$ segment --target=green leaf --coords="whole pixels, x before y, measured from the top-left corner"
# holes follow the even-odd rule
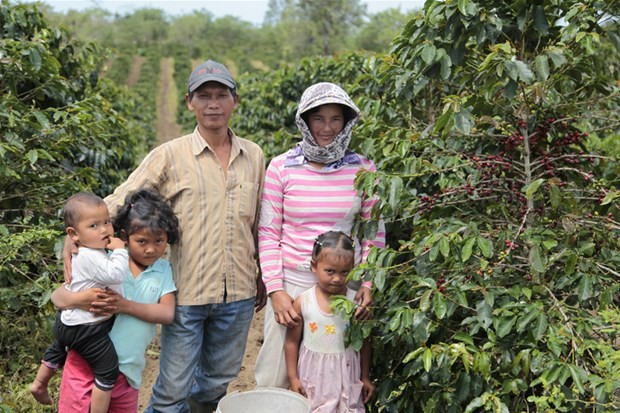
[[[420,301],[419,307],[420,311],[427,311],[430,307],[430,299],[432,292],[434,291],[429,289],[421,296]]]
[[[576,386],[580,394],[584,394],[586,391],[583,381],[587,379],[587,375],[585,371],[581,367],[571,364],[567,364],[568,369],[573,380],[574,385]]]
[[[50,125],[49,121],[45,115],[42,112],[38,111],[34,111],[33,114],[41,126],[46,129],[50,127]]]
[[[541,256],[540,248],[538,245],[534,245],[530,248],[529,255],[529,261],[532,269],[539,273],[544,273],[546,264],[544,260],[543,256]]]
[[[41,55],[38,49],[36,48],[32,48],[28,50],[29,56],[29,60],[32,65],[37,73],[41,68],[42,61],[41,59]]]
[[[558,242],[555,240],[544,240],[542,243],[542,244],[546,250],[550,250],[554,248],[558,245]]]
[[[439,243],[434,243],[429,252],[429,260],[434,263],[439,253]]]
[[[471,336],[468,334],[464,332],[457,332],[454,336],[454,340],[461,341],[467,344],[474,345],[474,342]]]
[[[614,200],[620,196],[620,190],[615,190],[617,191],[610,191],[606,194],[601,203],[601,205],[606,205],[610,203]]]
[[[483,256],[487,258],[491,258],[493,254],[492,249],[492,242],[478,235],[477,240],[477,244]]]
[[[38,159],[38,154],[37,150],[31,150],[27,153],[27,157],[31,165],[34,165]]]
[[[562,194],[559,188],[555,184],[551,184],[549,185],[550,193],[550,201],[552,208],[557,209],[562,203]]]
[[[522,190],[525,194],[528,199],[531,199],[534,194],[545,180],[541,178],[532,182],[525,186]]]
[[[475,2],[470,0],[458,0],[458,2],[457,6],[459,10],[459,12],[465,16],[474,16],[477,12],[478,14],[478,8]]]
[[[445,316],[447,310],[447,306],[446,301],[443,295],[439,293],[438,293],[434,295],[433,300],[433,306],[435,314],[438,319],[443,319]]]
[[[567,63],[567,59],[564,54],[562,50],[556,47],[551,47],[547,50],[547,54],[553,63],[556,69],[562,66]]]
[[[472,120],[469,111],[463,110],[454,113],[454,125],[457,131],[461,132],[465,135],[469,135],[471,131]]]
[[[542,34],[548,34],[549,25],[545,13],[543,5],[535,5],[533,12],[533,26],[535,30]]]
[[[433,357],[432,352],[430,348],[426,348],[424,352],[422,357],[424,368],[427,372],[429,372],[432,366]]]
[[[443,256],[447,258],[450,254],[450,247],[448,238],[444,236],[440,239],[439,244],[440,251]]]
[[[427,42],[422,49],[421,53],[421,57],[423,61],[427,64],[431,63],[434,59],[436,55],[436,47],[432,44],[428,43]]]
[[[580,301],[584,301],[589,299],[592,295],[592,287],[593,281],[591,276],[585,273],[581,278],[578,288],[578,294]]]
[[[383,291],[385,286],[385,281],[387,269],[383,268],[379,268],[376,272],[373,278],[373,283],[377,288],[379,291]]]
[[[564,274],[569,275],[570,275],[575,272],[575,267],[577,264],[577,254],[570,254],[566,259],[566,265],[564,265]]]
[[[503,338],[504,337],[509,333],[511,332],[516,322],[517,317],[515,316],[510,316],[512,317],[508,317],[499,319],[498,324],[495,329],[499,338]]]
[[[536,321],[533,331],[532,332],[537,341],[538,340],[542,339],[545,335],[547,331],[548,323],[546,315],[544,313],[540,313]]]
[[[403,360],[404,365],[405,364],[408,363],[415,358],[422,352],[426,349],[424,347],[420,347],[415,350],[407,354]]]
[[[536,57],[535,62],[536,73],[540,81],[544,81],[548,79],[549,75],[549,66],[548,57],[544,55],[540,55]]]
[[[401,195],[403,188],[403,179],[399,176],[393,176],[390,178],[389,201],[389,205],[393,208],[391,209],[396,209],[401,197]]]
[[[461,258],[462,262],[465,262],[471,257],[473,249],[473,246],[476,241],[476,237],[472,237],[468,239],[467,240],[464,245],[461,253],[462,257]]]
[[[533,307],[529,307],[529,312],[527,313],[523,316],[519,318],[519,321],[517,325],[517,330],[518,332],[522,332],[527,329],[531,328],[530,324],[534,318],[536,318],[539,313],[537,309]]]

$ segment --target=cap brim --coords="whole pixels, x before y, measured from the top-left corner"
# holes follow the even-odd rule
[[[188,89],[190,93],[196,90],[197,89],[202,85],[207,82],[213,81],[224,85],[225,86],[230,88],[233,89],[235,88],[235,84],[225,80],[220,77],[207,76],[203,78],[202,78],[191,85],[190,85]]]

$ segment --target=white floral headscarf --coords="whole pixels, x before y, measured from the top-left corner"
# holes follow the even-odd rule
[[[324,164],[329,164],[343,158],[351,140],[351,133],[360,116],[360,110],[353,102],[349,96],[342,88],[335,84],[326,82],[322,82],[313,85],[306,89],[302,95],[296,115],[296,123],[302,135],[302,141],[300,144],[304,155],[308,160]],[[324,147],[319,146],[310,131],[308,126],[301,115],[311,109],[330,103],[340,104],[352,109],[355,116],[347,122],[343,129],[336,137],[333,142]]]

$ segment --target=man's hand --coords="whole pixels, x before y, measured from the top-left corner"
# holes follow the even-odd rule
[[[65,284],[70,284],[72,279],[72,254],[78,254],[78,247],[76,243],[67,235],[65,238],[62,255],[63,259],[63,272],[64,280]]]
[[[372,296],[370,288],[363,286],[361,286],[354,299],[358,306],[355,313],[356,320],[367,320],[371,318],[370,306],[373,304]]]
[[[289,328],[298,326],[301,320],[300,316],[293,307],[293,300],[288,293],[283,290],[273,292],[270,296],[276,321],[280,324]]]
[[[257,289],[257,293],[254,306],[255,308],[255,312],[261,311],[265,306],[267,302],[267,297],[266,288],[263,281],[260,272],[256,279]]]

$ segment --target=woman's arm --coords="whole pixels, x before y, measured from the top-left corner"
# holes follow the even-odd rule
[[[290,384],[290,390],[298,393],[304,396],[307,396],[299,377],[297,365],[298,364],[299,348],[303,333],[303,323],[300,323],[296,326],[287,328],[284,345],[284,349],[287,372]],[[295,300],[293,305],[294,309],[299,313],[301,312],[301,299],[300,297]]]

